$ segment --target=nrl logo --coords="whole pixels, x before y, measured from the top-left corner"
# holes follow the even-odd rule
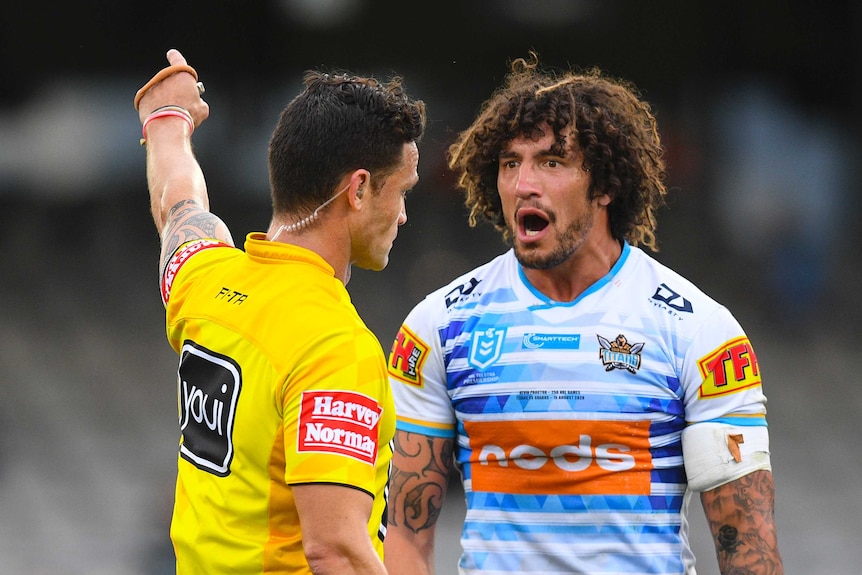
[[[629,343],[624,335],[620,334],[612,341],[597,334],[597,336],[600,347],[600,358],[607,372],[616,369],[624,369],[632,373],[636,373],[640,366],[641,361],[641,357],[640,353],[644,346],[644,343],[637,343],[633,344]]]
[[[474,332],[468,362],[472,366],[478,370],[483,371],[494,363],[502,354],[503,343],[505,341],[506,329],[489,327]]]

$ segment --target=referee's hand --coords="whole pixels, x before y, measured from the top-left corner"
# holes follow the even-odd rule
[[[142,123],[153,110],[166,106],[178,106],[187,110],[191,117],[196,128],[209,116],[209,105],[202,99],[203,91],[203,83],[199,81],[196,71],[189,66],[184,56],[177,49],[171,49],[165,54],[170,65],[160,71],[138,91],[134,100]]]

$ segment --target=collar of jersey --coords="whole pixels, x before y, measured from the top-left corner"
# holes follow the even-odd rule
[[[523,284],[535,297],[544,303],[538,307],[567,306],[573,306],[589,295],[599,290],[610,282],[623,266],[630,253],[630,245],[625,241],[623,241],[621,254],[617,261],[607,274],[601,278],[584,291],[574,300],[570,302],[559,302],[549,298],[535,288],[530,282],[523,271],[523,267],[518,264],[517,268],[519,276]]]
[[[262,232],[251,232],[246,236],[245,251],[250,256],[269,260],[299,262],[311,264],[321,268],[334,276],[334,268],[317,253],[309,249],[292,244],[280,242],[273,242],[266,239],[266,234]]]

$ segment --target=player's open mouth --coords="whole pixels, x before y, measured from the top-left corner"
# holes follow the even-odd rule
[[[532,238],[539,235],[549,224],[547,218],[535,211],[529,210],[521,210],[518,215],[518,224],[521,235],[526,238]]]

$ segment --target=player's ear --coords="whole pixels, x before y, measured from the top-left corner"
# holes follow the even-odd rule
[[[370,192],[370,171],[363,169],[358,169],[351,174],[348,194],[351,206],[355,209],[361,209],[361,207]]]

